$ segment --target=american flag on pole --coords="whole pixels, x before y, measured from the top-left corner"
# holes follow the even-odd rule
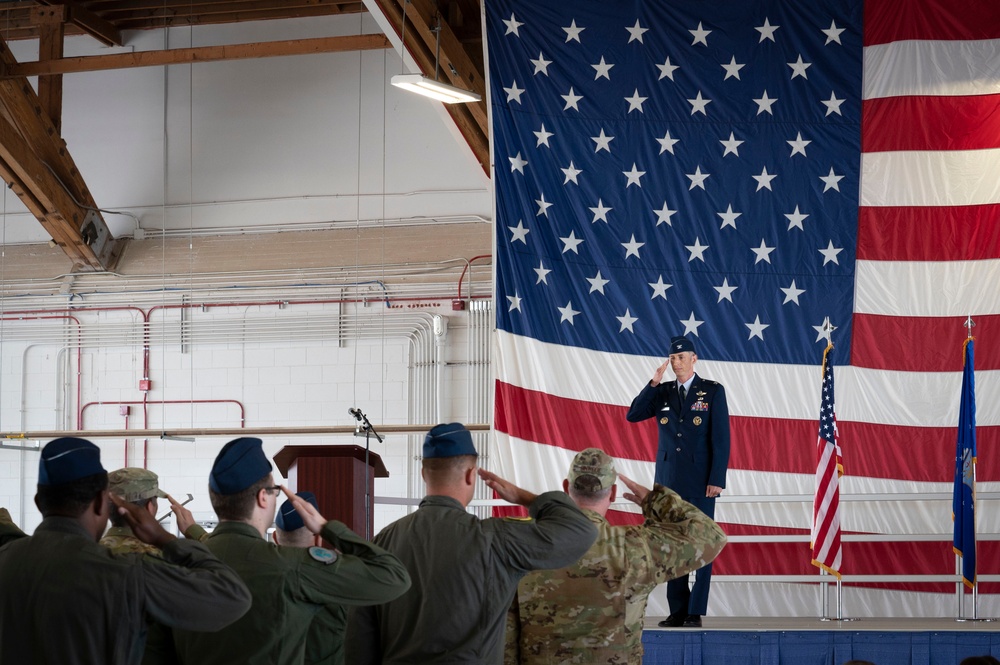
[[[816,491],[814,501],[811,545],[812,551],[812,563],[839,578],[842,559],[839,480],[843,473],[842,453],[838,437],[835,408],[835,392],[833,363],[830,357],[833,345],[829,343],[823,353],[821,400],[817,444]]]
[[[821,323],[829,316],[846,357],[840,364],[839,428],[852,445],[850,492],[950,491],[955,414],[959,389],[961,368],[947,349],[965,337],[960,321],[973,312],[983,339],[999,326],[1000,300],[1000,168],[1000,15],[993,0],[872,0],[656,2],[485,0],[494,158],[497,332],[495,426],[502,473],[535,490],[558,487],[573,452],[597,444],[618,457],[625,472],[650,482],[656,445],[655,424],[626,424],[627,405],[663,359],[670,335],[688,334],[698,347],[697,373],[725,384],[731,413],[732,442],[727,495],[814,494],[816,469],[810,443],[815,438],[815,356],[828,342]],[[848,544],[849,573],[952,572],[952,549],[913,542]],[[948,507],[915,500],[888,510],[873,503],[852,503],[845,522],[853,532],[940,532]],[[809,505],[720,504],[717,515],[729,533],[811,533]],[[732,545],[716,563],[715,573],[813,572],[799,544],[745,555]],[[1000,439],[1000,399],[980,412],[980,439]],[[980,348],[982,382],[996,384],[1000,344]],[[998,475],[994,460],[983,460],[978,472],[988,483]],[[886,596],[884,614],[892,615],[900,600]],[[727,602],[718,588],[712,602]]]

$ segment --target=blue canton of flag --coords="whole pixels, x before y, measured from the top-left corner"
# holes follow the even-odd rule
[[[495,170],[498,328],[543,341],[605,351],[656,356],[663,353],[665,339],[674,334],[697,336],[700,355],[718,360],[805,364],[815,361],[815,345],[828,339],[820,324],[827,317],[838,327],[841,344],[850,349],[860,166],[861,4],[852,0],[763,2],[629,3],[635,13],[623,21],[623,3],[586,0],[486,0]]]
[[[965,585],[970,588],[974,588],[976,584],[976,545],[975,500],[976,426],[974,363],[974,340],[970,338],[965,342],[964,357],[964,365],[956,452],[956,461],[953,500],[953,510],[954,530],[953,545],[955,553],[962,557],[962,574]]]

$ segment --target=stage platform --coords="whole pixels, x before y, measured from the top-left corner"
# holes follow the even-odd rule
[[[1000,621],[957,621],[945,618],[858,619],[851,621],[823,621],[813,618],[733,618],[708,616],[704,619],[702,628],[658,628],[658,618],[647,618],[643,635],[645,665],[840,665],[852,659],[871,661],[877,665],[957,665],[968,656],[988,654],[1000,658]]]

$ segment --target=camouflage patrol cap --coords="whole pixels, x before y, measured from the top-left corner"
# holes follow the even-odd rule
[[[617,478],[617,473],[614,467],[614,459],[601,450],[596,448],[587,448],[576,455],[571,464],[568,476],[569,485],[573,486],[580,477],[591,476],[597,479],[600,484],[599,490],[604,490],[613,486]]]
[[[134,502],[152,498],[164,498],[168,496],[158,488],[158,475],[146,469],[129,467],[116,470],[109,474],[109,491],[114,494],[120,496],[127,502]]]

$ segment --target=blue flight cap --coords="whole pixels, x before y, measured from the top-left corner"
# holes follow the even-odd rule
[[[466,455],[479,456],[473,444],[471,433],[467,430],[463,424],[455,422],[456,423],[438,424],[427,433],[423,446],[423,459],[444,458]]]
[[[261,439],[249,437],[241,437],[228,442],[217,455],[210,474],[209,483],[210,489],[218,494],[229,495],[236,494],[248,488],[271,472],[272,466],[263,451]]]
[[[40,455],[39,466],[38,485],[47,486],[62,485],[89,476],[105,472],[100,459],[100,449],[88,440],[72,437],[63,437],[52,440],[44,447]]]
[[[693,342],[685,336],[676,336],[671,338],[670,345],[670,354],[686,352],[696,353]]]
[[[277,528],[283,531],[288,532],[294,531],[305,526],[302,517],[294,507],[291,500],[286,500],[279,509],[276,515],[275,522]],[[305,491],[296,493],[296,495],[309,503],[319,511],[317,500],[314,494],[310,492]]]

